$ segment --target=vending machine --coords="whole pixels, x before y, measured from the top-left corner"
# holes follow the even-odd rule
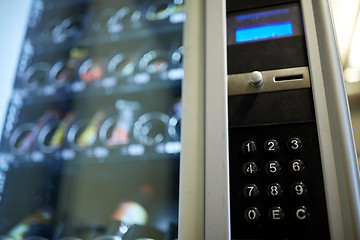
[[[2,127],[0,153],[0,239],[25,240],[168,240],[293,239],[360,239],[360,191],[359,173],[347,101],[328,2],[316,0],[208,0],[194,1],[172,0],[63,0],[32,0],[13,83],[9,88],[10,96]]]
[[[338,54],[328,1],[306,0],[239,1],[229,0],[209,3],[206,10],[206,82],[205,183],[205,239],[360,239],[360,215],[359,172],[341,66]]]
[[[33,0],[31,6],[14,81],[2,131],[0,153],[0,239],[176,239],[178,235],[180,130],[182,110],[183,48],[183,24],[185,20],[184,2],[180,0],[159,1],[155,0],[134,1],[94,0],[59,1],[47,0]]]

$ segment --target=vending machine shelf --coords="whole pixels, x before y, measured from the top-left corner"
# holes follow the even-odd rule
[[[0,235],[0,239],[23,239],[31,238],[50,239],[147,239],[172,240],[177,238],[179,189],[181,102],[183,71],[183,23],[185,19],[184,4],[183,0],[144,0],[140,1],[88,0],[63,1],[47,0],[33,0],[25,36],[3,129],[0,150]]]

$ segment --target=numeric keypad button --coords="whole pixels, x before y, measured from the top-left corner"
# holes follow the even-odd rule
[[[293,194],[293,195],[302,197],[306,195],[308,191],[306,185],[304,183],[300,182],[298,182],[294,183],[291,187],[291,191]]]
[[[269,139],[265,141],[264,146],[264,150],[268,153],[275,153],[279,151],[280,150],[280,146],[277,140],[273,139]]]
[[[243,194],[246,198],[250,198],[252,199],[256,198],[259,194],[260,192],[257,186],[258,185],[252,184],[247,184],[243,189]]]
[[[244,174],[244,175],[249,176],[255,176],[257,174],[258,170],[258,169],[257,165],[253,162],[248,162],[243,165],[242,170]]]
[[[298,138],[295,137],[290,139],[287,142],[287,146],[289,151],[296,152],[300,152],[302,150],[303,146],[302,141]]]
[[[245,219],[248,221],[255,221],[259,220],[261,215],[260,216],[260,211],[255,207],[250,207],[246,209],[244,213]]]
[[[257,147],[254,141],[248,140],[243,143],[241,147],[242,151],[245,155],[250,155],[255,154],[255,153],[257,149]]]
[[[285,217],[285,215],[281,207],[274,207],[269,210],[269,216],[270,220],[275,221],[279,221],[284,219]]]
[[[303,173],[305,170],[305,166],[302,160],[298,159],[296,159],[292,161],[289,164],[289,168],[290,172],[294,173],[299,174]]]
[[[277,183],[273,183],[269,185],[268,184],[267,191],[268,196],[273,197],[280,197],[282,195],[283,191],[281,185]]]
[[[302,221],[302,220],[306,220],[310,218],[310,213],[306,207],[304,206],[300,206],[296,208],[294,214],[295,212],[295,218]]]
[[[277,161],[270,161],[266,164],[265,169],[266,173],[270,175],[278,175],[281,171],[281,166],[279,162]]]

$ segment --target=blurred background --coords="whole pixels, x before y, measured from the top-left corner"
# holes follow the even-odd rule
[[[331,0],[335,28],[344,72],[344,77],[348,94],[354,132],[358,155],[359,155],[360,139],[360,17],[359,13],[360,5],[360,0]]]

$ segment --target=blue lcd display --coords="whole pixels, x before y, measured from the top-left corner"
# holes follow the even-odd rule
[[[251,28],[237,29],[235,33],[235,41],[238,43],[265,39],[272,38],[287,36],[293,35],[293,30],[292,23],[288,22],[286,23],[282,23],[269,25],[252,27]]]

